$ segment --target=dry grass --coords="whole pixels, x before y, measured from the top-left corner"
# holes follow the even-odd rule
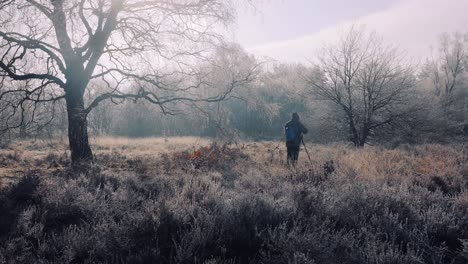
[[[46,172],[59,168],[67,167],[70,156],[66,141],[57,139],[55,140],[19,140],[12,143],[4,149],[0,149],[0,185],[10,181],[30,170],[38,170]],[[206,139],[191,137],[165,138],[156,138],[134,139],[115,137],[101,137],[97,138],[92,138],[91,142],[94,153],[98,158],[103,157],[120,157],[120,159],[113,159],[118,162],[124,162],[128,159],[135,159],[154,160],[164,153],[196,148],[209,145],[210,141]],[[125,165],[113,163],[108,165],[111,167],[118,168]]]
[[[202,146],[206,146],[210,144],[210,140],[196,137],[178,137],[156,138],[150,138],[134,139],[118,137],[100,137],[91,139],[91,143],[96,151],[97,155],[118,152],[124,153],[129,157],[145,158],[146,157],[154,157],[167,152],[183,150],[189,148],[198,148]]]
[[[367,147],[363,149],[356,149],[352,147],[341,145],[328,146],[308,144],[311,161],[309,161],[305,151],[301,150],[300,159],[297,171],[308,170],[318,174],[322,174],[327,161],[333,161],[333,166],[336,174],[363,180],[376,181],[399,182],[410,181],[427,182],[432,177],[441,177],[453,182],[462,179],[468,172],[468,146],[423,145],[419,146],[406,146],[396,149],[385,149],[378,147]],[[190,152],[210,144],[210,139],[191,137],[153,138],[134,139],[115,137],[99,137],[91,140],[93,150],[98,161],[103,165],[116,170],[126,170],[133,169],[132,161],[137,161],[150,169],[159,170],[161,156],[177,152],[185,151]],[[0,149],[0,185],[30,170],[40,170],[49,172],[58,168],[62,169],[68,165],[69,155],[66,142],[60,141],[26,140],[12,143],[5,149]],[[285,175],[291,170],[285,165],[286,148],[281,142],[245,142],[231,147],[240,149],[249,156],[257,168],[271,175]]]

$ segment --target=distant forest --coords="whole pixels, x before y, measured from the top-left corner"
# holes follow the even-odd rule
[[[150,137],[189,136],[216,137],[231,141],[243,139],[256,140],[280,140],[283,136],[283,125],[290,119],[291,113],[298,112],[303,122],[311,131],[306,139],[317,143],[346,142],[359,146],[366,144],[382,144],[393,146],[404,143],[412,144],[433,142],[442,143],[454,142],[465,139],[468,134],[468,33],[446,33],[441,35],[438,43],[427,43],[434,46],[432,55],[419,66],[409,63],[403,52],[383,43],[377,34],[356,27],[351,29],[336,42],[323,48],[319,57],[309,64],[287,64],[254,57],[237,44],[230,44],[218,49],[214,58],[218,63],[214,74],[210,74],[207,87],[226,87],[227,75],[256,67],[252,80],[236,87],[224,100],[214,103],[176,102],[163,109],[144,100],[127,98],[102,101],[88,116],[88,130],[91,136],[107,135],[129,137]],[[65,102],[59,101],[42,108],[26,102],[21,105],[22,114],[13,114],[9,111],[2,111],[0,127],[16,123],[16,128],[5,130],[2,140],[36,137],[43,138],[66,135],[67,121]],[[103,84],[97,80],[90,83],[85,99],[94,97],[102,92]],[[138,94],[139,86],[135,85],[126,88]],[[2,103],[11,103],[15,98],[3,99]],[[199,93],[205,92],[202,88]]]

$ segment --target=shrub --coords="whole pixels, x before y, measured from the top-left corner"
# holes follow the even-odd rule
[[[243,153],[240,149],[230,147],[226,144],[220,146],[216,143],[212,143],[210,146],[204,147],[191,151],[186,151],[176,152],[172,154],[171,158],[173,166],[187,170],[191,168],[204,170],[215,169],[227,169],[231,166],[238,161],[245,160],[249,157]],[[165,162],[168,162],[167,157]]]
[[[324,176],[323,165],[328,159],[319,160],[309,167],[293,169],[273,167],[263,167],[237,150],[215,145],[205,148],[165,156],[171,162],[164,171],[154,167],[163,165],[161,157],[154,165],[148,160],[129,159],[122,156],[102,156],[97,160],[123,166],[126,170],[112,170],[107,166],[95,164],[80,170],[64,169],[52,175],[28,174],[17,182],[0,189],[0,263],[337,263],[341,264],[362,263],[466,263],[468,255],[468,202],[465,178],[458,175],[433,178],[427,175],[407,175],[408,179],[396,177],[389,181],[384,177],[359,177],[365,166],[378,173],[383,165],[364,162],[361,167],[344,162],[345,156],[335,159],[334,171]],[[376,158],[358,151],[361,157]],[[402,161],[397,154],[395,163]],[[139,166],[146,167],[137,172]]]

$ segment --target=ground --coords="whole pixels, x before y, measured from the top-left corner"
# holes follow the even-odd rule
[[[361,149],[339,144],[329,146],[308,144],[310,160],[302,150],[298,166],[293,168],[286,166],[284,144],[277,142],[242,142],[237,144],[213,143],[209,139],[193,138],[158,138],[136,139],[101,137],[91,140],[97,162],[84,170],[74,171],[69,168],[69,155],[65,143],[58,139],[50,141],[17,141],[0,150],[0,212],[9,212],[0,216],[0,263],[44,262],[59,263],[150,263],[155,262],[178,263],[465,263],[468,259],[468,145],[438,145],[402,146],[392,149],[371,146]]]
[[[456,146],[430,145],[414,146],[405,146],[395,149],[386,149],[378,147],[369,147],[362,149],[357,149],[340,144],[328,146],[309,144],[309,148],[311,161],[302,147],[299,164],[295,171],[312,170],[316,174],[321,174],[327,161],[333,161],[335,173],[370,180],[403,180],[407,178],[426,181],[435,176],[451,179],[468,173],[468,145]],[[188,137],[134,139],[115,137],[98,137],[91,140],[97,163],[112,171],[123,171],[135,169],[133,163],[143,164],[146,168],[158,169],[161,156],[184,151],[193,152],[202,147],[211,145],[212,140],[204,138]],[[65,140],[21,140],[11,143],[6,147],[0,150],[0,184],[9,182],[23,175],[28,171],[33,170],[47,173],[63,169],[69,165],[70,156]],[[255,163],[255,167],[265,170],[267,174],[276,175],[287,174],[292,169],[286,166],[286,148],[281,142],[263,141],[265,142],[245,142],[228,145],[242,151]]]

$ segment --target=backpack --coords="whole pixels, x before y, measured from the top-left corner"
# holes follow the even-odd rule
[[[291,125],[290,126],[289,124],[285,126],[285,129],[286,141],[289,142],[295,141],[298,135],[297,126]]]

